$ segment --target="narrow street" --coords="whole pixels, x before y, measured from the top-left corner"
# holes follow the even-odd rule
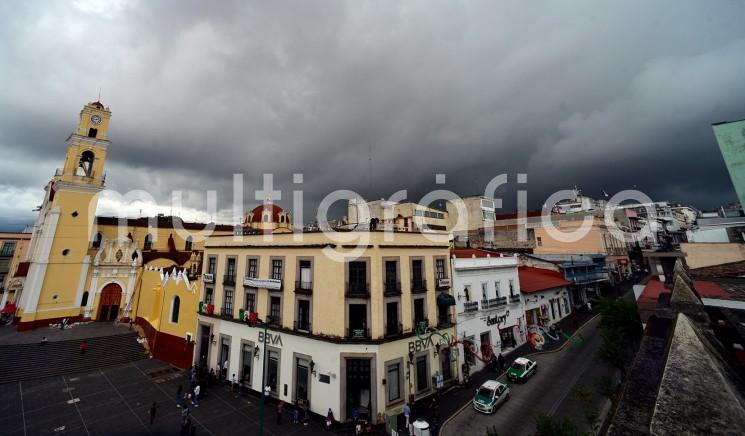
[[[538,362],[538,373],[525,384],[508,383],[511,392],[509,401],[492,415],[485,415],[474,411],[470,404],[444,426],[441,434],[445,436],[464,435],[485,435],[487,427],[494,426],[499,434],[514,435],[531,435],[535,430],[534,416],[540,411],[556,417],[566,414],[575,424],[583,424],[584,418],[577,407],[572,407],[570,397],[576,385],[592,386],[596,377],[600,375],[612,375],[614,370],[596,359],[596,354],[601,343],[598,328],[600,318],[596,317],[578,331],[584,339],[580,344],[568,344],[562,351],[537,355],[530,358]],[[503,376],[500,381],[506,381]]]

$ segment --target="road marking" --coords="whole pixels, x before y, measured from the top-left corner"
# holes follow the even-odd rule
[[[82,423],[84,429],[86,433],[90,436],[90,433],[79,409],[77,403],[81,400],[78,398],[73,398],[72,393],[70,393],[71,400],[67,402],[69,403],[67,404],[74,404],[75,408]],[[66,387],[70,388],[69,387],[66,380],[64,376],[61,376],[62,379]]]
[[[119,391],[102,370],[99,369],[99,372],[107,382],[114,390],[130,411],[137,419],[149,434],[150,430],[135,412]]]
[[[70,378],[69,381],[72,382],[79,381],[80,379],[80,377],[73,377],[75,378]]]
[[[24,432],[24,436],[26,436],[26,427],[25,412],[23,399],[22,382],[23,381],[19,382],[19,388],[21,404],[22,414],[23,428]]]

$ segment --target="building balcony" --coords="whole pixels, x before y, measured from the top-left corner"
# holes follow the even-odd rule
[[[231,274],[225,274],[223,278],[223,285],[228,286],[235,286],[235,276]]]
[[[426,280],[422,279],[415,279],[411,281],[411,293],[426,293],[427,291],[427,284]]]
[[[203,275],[203,279],[204,283],[214,283],[214,274],[210,273],[206,273],[204,274]]]
[[[436,282],[436,286],[437,290],[446,290],[450,289],[451,285],[451,282],[449,278],[438,278]]]
[[[234,318],[232,308],[228,308],[222,307],[224,308],[221,308],[219,316],[221,318],[230,320]]]
[[[401,295],[401,285],[399,281],[391,281],[389,282],[384,282],[384,296],[388,297]]]
[[[444,328],[449,327],[455,324],[452,314],[448,313],[443,315],[438,316],[438,320],[437,327],[440,328]]]
[[[503,297],[498,297],[491,299],[485,299],[481,301],[481,309],[484,310],[492,309],[504,306],[507,304],[507,296]]]
[[[369,284],[365,283],[354,283],[346,282],[346,288],[345,296],[349,298],[370,298]]]
[[[470,313],[477,312],[479,309],[478,301],[473,301],[471,302],[464,302],[463,305],[464,309],[464,313]]]
[[[385,330],[385,337],[391,337],[398,336],[403,334],[403,324],[399,322],[400,323],[386,325]]]
[[[293,324],[293,330],[295,331],[307,333],[312,333],[312,326],[311,322],[307,321],[308,322],[301,322],[295,321]]]
[[[369,328],[357,328],[351,327],[347,329],[347,339],[357,340],[361,340],[370,339],[370,332]]]
[[[313,285],[312,281],[295,281],[295,292],[297,293],[308,294],[312,294],[313,286]]]
[[[510,295],[509,299],[510,303],[519,303],[521,300],[521,298],[519,294],[515,295]]]

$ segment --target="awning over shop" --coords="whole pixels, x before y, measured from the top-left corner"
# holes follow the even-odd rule
[[[452,295],[442,292],[444,293],[440,293],[437,297],[437,305],[442,306],[454,306],[456,303],[454,298]]]

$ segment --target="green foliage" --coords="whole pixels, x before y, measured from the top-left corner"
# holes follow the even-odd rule
[[[488,426],[486,429],[486,436],[498,436],[498,433],[496,429],[496,426]]]
[[[591,389],[583,385],[579,385],[572,391],[572,399],[577,402],[585,406],[592,402],[594,394]]]
[[[579,432],[577,428],[569,419],[565,418],[558,420],[554,419],[542,412],[540,412],[535,416],[536,428],[536,432],[534,436],[578,436]]]
[[[599,357],[623,371],[642,335],[643,331],[637,309],[636,304],[632,301],[624,299],[601,299],[600,304],[601,319],[600,324],[600,332],[602,343],[599,352]]]
[[[612,378],[608,376],[601,376],[594,379],[594,384],[596,389],[600,394],[609,399],[612,400],[615,398],[616,390]]]
[[[590,409],[585,409],[583,413],[587,423],[592,428],[599,416],[599,414],[598,410],[593,408],[588,408]]]

